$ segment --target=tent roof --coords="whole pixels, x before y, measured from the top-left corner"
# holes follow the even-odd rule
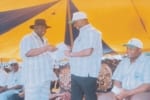
[[[127,42],[130,38],[135,37],[136,37],[142,40],[144,44],[144,51],[150,51],[150,9],[149,11],[150,7],[150,1],[148,0],[95,0],[97,1],[89,0],[71,0],[74,4],[78,9],[78,10],[86,12],[89,18],[89,20],[97,29],[101,30],[103,38],[103,41],[111,48],[115,51],[120,53],[125,51],[125,48],[121,45]],[[20,58],[19,55],[19,45],[21,40],[23,36],[30,32],[29,26],[33,24],[35,19],[38,18],[45,18],[47,21],[48,25],[52,26],[52,28],[48,30],[46,36],[51,44],[57,44],[65,40],[65,33],[66,17],[68,0],[58,0],[58,2],[53,5],[52,5],[40,12],[31,17],[26,19],[14,27],[8,30],[0,35],[0,58]],[[43,4],[47,4],[55,1],[57,0],[31,0],[22,1],[12,0],[5,0],[0,3],[1,8],[0,9],[0,19],[2,15],[2,14],[9,11],[9,12],[17,10],[21,10],[25,8],[35,7],[34,10]],[[8,15],[5,19],[6,21],[12,17]],[[23,18],[26,15],[22,16],[20,15],[19,19]],[[1,23],[0,27],[4,26]],[[27,14],[32,14],[32,11],[29,13]],[[21,14],[23,13],[18,13]]]

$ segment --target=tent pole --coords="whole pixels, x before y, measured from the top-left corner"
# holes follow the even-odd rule
[[[142,17],[141,17],[139,12],[133,0],[131,0],[131,2],[133,6],[133,8],[134,8],[137,15],[142,26],[145,32],[147,32],[147,29],[143,20]]]
[[[72,24],[69,24],[69,28],[70,40],[70,45],[72,48],[73,44],[73,37]],[[70,5],[69,0],[67,0],[67,6],[68,4],[67,8],[68,18],[70,22],[71,20],[71,16],[70,9]]]

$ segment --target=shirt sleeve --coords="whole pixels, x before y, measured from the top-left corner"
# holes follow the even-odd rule
[[[144,83],[150,83],[150,61],[147,60],[145,63],[144,76]],[[150,58],[149,57],[149,59],[150,59]]]
[[[83,38],[83,43],[82,47],[83,45],[82,49],[95,48],[97,44],[97,42],[100,42],[100,38],[101,38],[99,33],[93,30],[92,32],[92,30],[88,32],[84,35],[85,36],[81,38]]]
[[[7,81],[6,79],[7,79],[6,75],[3,74],[3,72],[0,72],[1,76],[0,74],[1,78],[0,76],[1,80],[0,81],[0,86],[5,86]]]
[[[125,62],[121,61],[115,70],[112,77],[113,80],[118,80],[116,81],[122,82],[123,76],[123,69],[124,71],[123,66],[124,64],[123,63]]]
[[[30,51],[33,47],[32,43],[33,41],[30,37],[26,37],[22,39],[20,46],[20,53],[22,58],[26,57],[26,53]]]
[[[7,77],[6,83],[5,83],[8,87],[11,83],[11,77],[10,72]]]
[[[22,78],[20,70],[17,74],[16,86],[17,85],[23,85],[22,79],[20,78]]]

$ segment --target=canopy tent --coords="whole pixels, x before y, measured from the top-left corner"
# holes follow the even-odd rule
[[[20,59],[19,52],[19,45],[21,40],[23,36],[30,32],[29,26],[33,24],[36,18],[44,18],[47,22],[52,28],[48,30],[46,36],[51,44],[57,44],[63,41],[67,43],[71,44],[71,42],[77,35],[71,26],[67,23],[71,18],[72,13],[75,11],[83,11],[87,13],[90,22],[98,29],[102,32],[103,39],[104,51],[112,51],[116,52],[121,53],[125,51],[125,49],[122,45],[128,41],[131,37],[136,37],[142,40],[144,44],[144,51],[150,51],[150,32],[149,34],[150,28],[150,0],[85,0],[46,0],[27,0],[23,1],[13,0],[5,0],[0,3],[1,8],[0,9],[0,56],[1,60],[8,60],[5,58],[12,59]],[[74,32],[76,35],[73,35]]]

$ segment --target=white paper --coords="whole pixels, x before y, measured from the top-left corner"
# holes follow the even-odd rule
[[[115,86],[114,86],[111,91],[115,94],[117,95],[120,94],[121,90],[121,89]]]

